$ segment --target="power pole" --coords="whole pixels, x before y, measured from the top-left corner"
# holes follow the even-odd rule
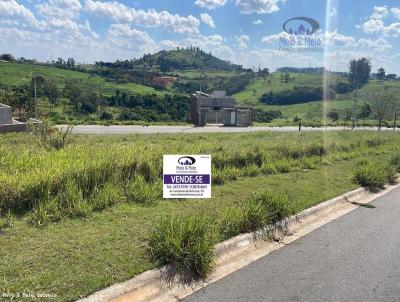
[[[354,102],[353,119],[352,128],[355,129],[353,128],[357,127],[357,119],[358,119],[357,115],[358,101],[358,78],[357,76],[356,83],[356,91],[354,95]]]
[[[37,79],[38,78],[34,77],[34,90],[35,106],[35,119],[38,119],[38,110],[37,106],[38,108],[37,103],[37,82],[36,84]]]

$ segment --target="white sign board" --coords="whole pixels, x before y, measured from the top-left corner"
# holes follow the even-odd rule
[[[211,155],[163,155],[163,198],[211,198]]]

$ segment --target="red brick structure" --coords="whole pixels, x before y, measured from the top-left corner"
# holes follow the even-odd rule
[[[161,77],[153,77],[152,82],[153,85],[166,86],[176,81],[177,79],[177,77],[167,76],[163,76]]]

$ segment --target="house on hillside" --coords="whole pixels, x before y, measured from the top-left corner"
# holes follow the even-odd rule
[[[221,124],[225,126],[233,126],[246,127],[252,125],[252,107],[248,106],[241,106],[235,105],[235,100],[233,97],[227,96],[225,91],[217,91],[209,95],[198,91],[191,96],[191,121],[197,126],[204,126],[208,124]]]

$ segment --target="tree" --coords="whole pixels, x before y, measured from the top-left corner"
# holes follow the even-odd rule
[[[371,114],[372,110],[371,107],[372,106],[368,103],[365,102],[361,104],[359,112],[359,117],[360,119],[364,119],[368,118]]]
[[[16,61],[15,57],[11,54],[1,54],[0,56],[0,60],[2,60],[12,62]]]
[[[390,112],[394,111],[395,104],[394,100],[394,96],[389,94],[388,91],[388,86],[385,86],[385,93],[381,94],[376,94],[373,96],[372,103],[372,111],[374,114],[378,122],[378,129],[380,130],[382,126],[383,120],[386,118],[390,118],[391,116]]]
[[[289,83],[290,77],[289,73],[285,73],[284,80],[285,83]]]
[[[67,63],[66,63],[68,67],[74,67],[75,66],[75,62],[74,58],[70,57],[72,58],[68,58],[67,61]]]
[[[80,86],[77,85],[72,83],[68,83],[65,87],[64,90],[66,95],[70,100],[74,107],[75,112],[78,113],[80,104],[80,98],[82,94],[82,90]]]
[[[380,80],[384,80],[385,76],[385,70],[383,68],[379,68],[377,71],[377,79]]]
[[[328,118],[333,121],[337,121],[339,118],[339,113],[335,110],[333,110],[329,112],[328,111],[327,116]]]
[[[356,60],[351,60],[348,66],[349,68],[349,81],[352,86],[356,88],[362,86],[367,83],[370,76],[371,69],[371,65],[369,60],[367,58],[363,57],[363,58]]]
[[[55,107],[57,103],[57,100],[60,94],[60,93],[55,82],[52,80],[46,80],[43,85],[44,89],[44,95],[48,97],[50,103],[50,107],[51,109]]]

